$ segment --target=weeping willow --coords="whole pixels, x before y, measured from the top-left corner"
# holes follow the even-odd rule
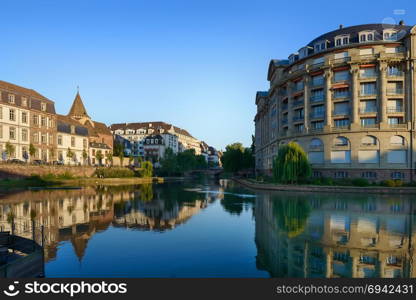
[[[301,234],[304,230],[306,226],[307,220],[311,211],[311,208],[308,201],[305,199],[294,197],[288,197],[285,199],[280,199],[273,202],[273,210],[275,215],[277,219],[277,223],[280,229],[287,233],[287,237],[291,238],[295,237]]]
[[[297,183],[301,180],[308,178],[311,174],[311,167],[308,161],[307,155],[297,143],[291,142],[286,145],[281,146],[278,151],[278,153],[273,162],[273,176],[275,181],[285,183]]]

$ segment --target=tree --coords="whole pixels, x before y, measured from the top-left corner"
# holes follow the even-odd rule
[[[170,176],[177,174],[179,170],[178,169],[178,163],[177,156],[170,147],[165,150],[164,156],[161,161],[160,164],[161,162],[160,172],[165,175]]]
[[[29,154],[32,159],[34,157],[36,153],[36,149],[34,145],[31,143],[30,142],[29,149]]]
[[[9,142],[7,142],[5,146],[5,151],[8,156],[8,158],[11,158],[15,152],[15,146],[13,145]]]
[[[196,163],[195,168],[198,169],[207,169],[208,165],[208,163],[206,159],[203,155],[197,155],[195,158],[195,165]]]
[[[118,156],[120,161],[120,166],[123,166],[124,154],[124,150],[122,151],[120,151]]]
[[[227,144],[226,149],[221,158],[224,170],[227,172],[236,172],[242,169],[243,167],[243,158],[244,148],[242,144],[240,143],[234,143],[229,145],[228,146]]]
[[[96,152],[95,156],[99,163],[100,166],[102,164],[102,160],[104,157],[101,150],[100,150],[96,151]]]
[[[84,163],[85,164],[87,160],[88,156],[88,154],[86,150],[87,149],[83,149],[82,156]]]
[[[131,165],[134,159],[133,154],[134,153],[130,153],[129,158],[129,165]]]
[[[108,151],[106,155],[106,159],[109,161],[111,166],[113,165],[113,155],[111,151]]]
[[[289,144],[281,146],[278,151],[278,153],[273,162],[273,176],[276,182],[289,183],[293,184],[310,177],[311,173],[311,168],[306,154],[300,146],[297,143],[291,142]]]
[[[142,164],[141,173],[142,177],[146,178],[147,177],[152,177],[153,175],[153,166],[151,162],[149,161],[144,161]]]
[[[72,152],[71,148],[68,147],[66,155],[67,159],[68,157],[70,162],[72,160],[74,156],[74,152]]]
[[[54,160],[56,157],[56,149],[57,148],[53,147],[49,149],[49,155],[52,160]]]

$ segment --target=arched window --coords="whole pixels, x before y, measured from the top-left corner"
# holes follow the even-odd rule
[[[377,138],[373,136],[366,136],[362,138],[361,143],[361,144],[366,146],[377,145]]]
[[[323,142],[318,138],[313,138],[310,143],[309,146],[312,149],[319,148],[323,146]]]
[[[405,145],[405,138],[401,136],[395,135],[390,138],[390,144],[393,145]]]
[[[347,138],[340,136],[336,138],[335,138],[334,142],[334,146],[348,146],[349,144],[349,140]]]

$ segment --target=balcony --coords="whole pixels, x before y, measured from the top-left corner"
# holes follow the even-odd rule
[[[288,124],[288,120],[287,119],[283,119],[282,122],[282,124],[283,126]]]
[[[360,108],[359,112],[361,113],[359,114],[370,114],[377,113],[377,108],[375,107],[362,107],[364,108]]]
[[[408,123],[397,123],[395,124],[389,124],[390,129],[391,128],[395,128],[406,129],[408,125],[406,124]]]
[[[312,94],[310,97],[310,102],[320,102],[325,100],[325,95],[323,94]]]
[[[293,88],[293,93],[299,92],[304,90],[304,84],[298,84],[300,85],[295,85]]]
[[[364,128],[378,128],[379,125],[375,123],[373,125],[373,123],[371,124],[361,124],[361,127]]]
[[[318,63],[310,64],[309,67],[310,70],[318,69],[319,68],[323,66],[324,66],[324,62],[320,62]]]
[[[332,115],[335,116],[341,116],[348,115],[350,114],[350,110],[342,110],[338,111],[334,110],[333,112],[332,110]]]
[[[403,95],[403,88],[390,88],[388,89],[387,90],[387,95]]]
[[[282,103],[281,109],[284,111],[288,110],[288,103],[284,103],[283,105]]]
[[[304,116],[294,116],[292,119],[293,122],[297,122],[304,121]]]
[[[341,57],[343,58],[339,58],[331,60],[331,63],[335,65],[339,64],[343,64],[347,62],[351,61],[351,57]]]
[[[320,79],[315,79],[311,81],[311,86],[314,87],[324,85],[324,80],[325,82],[324,78],[318,78]]]
[[[361,73],[359,77],[361,79],[370,79],[375,78],[377,77],[377,73],[375,72],[370,72],[368,73]]]
[[[333,98],[336,99],[346,98],[350,97],[350,92],[344,92],[340,93],[335,93],[333,94]]]
[[[362,97],[371,96],[375,96],[377,95],[377,91],[374,89],[375,90],[364,91],[360,91],[360,96]]]
[[[403,113],[404,109],[403,111],[403,107],[399,107],[401,106],[397,107],[387,107],[387,113]]]
[[[335,130],[348,130],[350,125],[348,125],[350,124],[346,125],[342,124],[344,125],[339,125],[335,124],[333,128]]]
[[[304,99],[299,99],[301,100],[297,100],[292,103],[293,108],[294,107],[299,106],[303,106],[304,104]]]
[[[311,112],[310,114],[310,118],[314,119],[319,118],[324,118],[325,116],[325,112]]]
[[[323,132],[323,127],[317,127],[315,128],[310,128],[311,133]]]
[[[387,72],[387,76],[390,77],[402,77],[404,76],[404,72],[400,70],[388,70]]]

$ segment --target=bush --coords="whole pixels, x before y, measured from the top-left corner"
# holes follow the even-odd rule
[[[107,168],[101,167],[96,169],[95,174],[97,177],[102,178],[119,178],[134,177],[134,171],[131,170],[127,168],[121,168],[113,167]]]
[[[364,178],[355,178],[352,180],[352,184],[355,186],[363,187],[368,186],[370,185],[368,180]]]
[[[144,178],[151,177],[153,176],[153,166],[151,162],[149,161],[144,161],[141,166],[140,175],[140,176]]]
[[[322,177],[321,180],[321,184],[324,185],[332,186],[334,183],[333,179],[328,177],[329,178],[325,177]]]
[[[393,187],[399,187],[403,186],[403,182],[400,180],[398,179],[394,180],[390,179],[388,180],[382,181],[381,184],[382,186]]]

